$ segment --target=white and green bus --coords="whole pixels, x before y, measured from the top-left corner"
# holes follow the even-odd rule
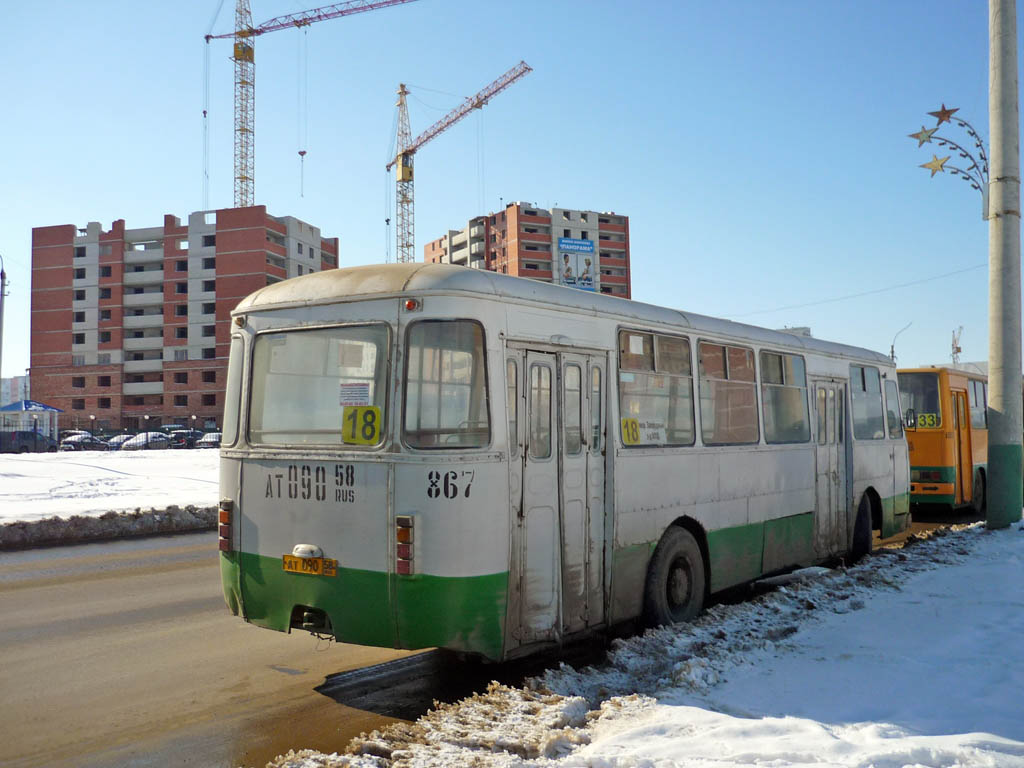
[[[908,527],[909,471],[894,364],[871,351],[476,269],[434,264],[402,264],[330,270],[277,283],[251,294],[234,310],[221,456],[220,563],[225,599],[232,612],[259,626],[286,632],[299,628],[352,643],[410,649],[441,647],[501,661],[637,619],[653,625],[692,618],[709,595],[770,573],[870,551],[873,530],[886,537]]]

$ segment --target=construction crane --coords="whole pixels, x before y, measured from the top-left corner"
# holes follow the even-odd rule
[[[266,33],[288,28],[302,28],[317,22],[411,2],[416,0],[350,0],[296,13],[275,17],[257,26],[253,27],[249,0],[236,0],[234,32],[205,36],[207,44],[214,39],[233,38],[234,84],[234,207],[253,206],[254,182],[254,58],[253,38]]]
[[[474,109],[480,109],[493,97],[533,70],[523,60],[517,65],[451,111],[413,140],[411,134],[406,99],[408,93],[405,84],[400,84],[398,90],[398,123],[396,147],[397,151],[393,160],[387,164],[386,171],[396,166],[396,208],[397,222],[396,241],[398,262],[415,262],[413,157],[418,149],[467,115]]]

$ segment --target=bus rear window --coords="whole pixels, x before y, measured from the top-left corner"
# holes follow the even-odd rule
[[[915,414],[917,427],[941,427],[941,414],[939,392],[939,378],[937,373],[901,373],[898,376],[901,403],[901,407],[904,414],[912,408]]]
[[[424,320],[410,326],[407,335],[406,369],[404,386],[405,398],[403,438],[407,446],[420,449],[452,449],[485,447],[490,441],[487,389],[483,329],[477,322],[456,320]]]
[[[280,445],[374,446],[381,444],[385,432],[389,329],[384,324],[267,333],[257,336],[253,349],[252,382],[249,423],[249,438],[252,443]]]

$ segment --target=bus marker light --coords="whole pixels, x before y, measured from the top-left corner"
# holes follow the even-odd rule
[[[231,524],[231,513],[229,510],[221,508],[218,513],[218,522],[222,524]]]
[[[220,524],[218,530],[219,537],[230,540],[231,536],[231,525]]]
[[[221,537],[218,542],[219,546],[219,551],[226,552],[230,552],[230,541]]]
[[[411,560],[412,554],[411,545],[407,544],[399,543],[397,546],[397,555],[399,559],[406,560]]]
[[[414,539],[413,535],[414,517],[407,515],[395,517],[396,528],[395,532],[396,540],[396,573],[403,575],[409,575],[413,573],[413,548],[412,543]]]
[[[411,575],[412,571],[412,562],[408,560],[398,560],[396,564],[396,572],[401,575]]]
[[[233,551],[232,546],[232,524],[233,500],[228,498],[220,499],[218,513],[218,531],[219,539],[218,543],[219,551],[228,552]]]
[[[398,528],[396,531],[396,541],[403,543],[412,543],[412,528]]]
[[[410,298],[405,300],[404,305],[405,310],[410,312],[415,311],[419,311],[422,307],[421,302],[417,299]]]

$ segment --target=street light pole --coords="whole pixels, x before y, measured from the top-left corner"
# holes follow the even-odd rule
[[[991,165],[989,233],[989,419],[987,528],[1003,528],[1022,518],[1022,370],[1021,345],[1020,182],[1016,0],[989,0],[990,65],[989,70],[989,113],[991,136]]]
[[[2,365],[4,313],[5,297],[7,293],[7,279],[2,254],[0,254],[0,377],[2,377]]]

